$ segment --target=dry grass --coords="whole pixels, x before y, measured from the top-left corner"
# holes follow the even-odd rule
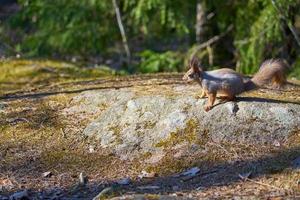
[[[78,92],[88,89],[118,87],[129,87],[139,85],[134,89],[142,95],[141,84],[154,85],[149,93],[153,93],[163,88],[164,93],[174,94],[166,85],[178,84],[180,80],[180,75],[141,76],[109,78],[93,80],[62,78],[58,75],[55,82],[50,81],[43,85],[34,76],[38,75],[42,79],[49,75],[33,74],[34,69],[41,69],[41,65],[49,66],[58,64],[50,62],[45,64],[23,61],[15,62],[16,68],[20,67],[20,71],[11,71],[6,65],[7,73],[0,76],[1,89],[0,94],[10,94],[11,99],[6,99],[4,111],[0,111],[0,184],[13,185],[1,192],[8,193],[24,188],[28,188],[35,192],[57,188],[67,189],[66,196],[71,195],[78,178],[79,172],[85,172],[89,178],[91,189],[86,190],[85,198],[89,198],[112,181],[129,175],[133,181],[133,185],[125,189],[120,193],[145,193],[149,191],[138,191],[135,186],[148,185],[158,185],[162,188],[155,193],[171,194],[170,193],[198,198],[222,198],[235,196],[249,196],[253,195],[260,198],[294,196],[299,195],[299,187],[300,173],[291,167],[291,161],[300,155],[300,132],[295,132],[291,138],[279,147],[273,146],[262,146],[220,143],[208,141],[201,145],[202,151],[187,153],[185,157],[178,159],[174,158],[175,152],[166,147],[167,154],[162,161],[154,165],[145,162],[149,156],[131,161],[122,161],[108,151],[99,148],[96,141],[91,138],[87,139],[81,134],[83,129],[88,121],[76,121],[76,116],[69,118],[61,114],[62,109],[68,107],[72,97]],[[292,90],[267,93],[265,89],[244,95],[258,97],[267,96],[271,98],[292,101],[299,103],[299,90]],[[185,180],[171,176],[193,166],[199,166],[202,172],[193,179]],[[137,175],[144,169],[158,173],[158,177],[141,181],[137,180]],[[252,171],[251,181],[243,181],[238,177],[238,173],[246,173]],[[183,138],[171,138],[166,146],[175,144]],[[14,81],[18,78],[17,85],[2,87],[5,82]],[[53,175],[49,178],[43,178],[42,173],[50,170]],[[190,132],[190,136],[194,137],[195,125],[191,121]],[[96,150],[92,153],[88,152],[91,146]],[[35,95],[46,91],[48,95]],[[36,92],[30,90],[38,85]],[[156,198],[156,195],[148,195],[149,198]],[[62,64],[59,68],[70,68]],[[94,78],[99,76],[97,71]],[[75,91],[66,93],[62,91]],[[175,190],[174,185],[178,186]],[[145,83],[145,79],[149,81]]]
[[[93,79],[101,77],[106,77],[111,76],[115,74],[115,72],[105,67],[93,68],[89,68],[79,67],[73,64],[69,63],[62,62],[50,60],[2,60],[0,63],[0,95],[8,92],[10,93],[22,90],[30,91],[35,90],[38,88],[60,83],[66,83],[76,81],[80,81]]]

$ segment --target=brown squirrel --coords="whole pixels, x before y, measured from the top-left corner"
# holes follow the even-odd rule
[[[197,58],[194,57],[190,60],[189,65],[190,69],[187,71],[183,77],[183,80],[190,82],[191,81],[197,81],[202,89],[202,93],[200,96],[201,99],[208,95],[208,103],[204,107],[205,111],[209,111],[213,107],[217,94],[220,95],[220,98],[227,101],[231,101],[235,99],[235,96],[244,92],[258,88],[271,81],[272,81],[274,85],[281,86],[286,82],[285,71],[288,67],[282,60],[278,59],[271,59],[267,60],[261,64],[259,71],[254,75],[252,79],[246,81],[244,76],[233,70],[228,68],[222,68],[217,70],[209,71],[205,71],[199,66],[199,62]]]

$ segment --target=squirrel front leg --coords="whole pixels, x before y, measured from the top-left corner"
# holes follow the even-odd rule
[[[201,96],[200,94],[199,98],[204,98],[206,95],[205,91],[202,89]]]
[[[211,92],[213,93],[207,93],[208,97],[208,101],[207,105],[204,106],[204,109],[207,113],[207,111],[211,110],[212,107],[215,101],[216,97],[216,92]]]

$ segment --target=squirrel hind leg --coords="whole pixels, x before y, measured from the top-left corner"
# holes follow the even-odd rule
[[[228,101],[235,101],[236,100],[236,96],[234,95],[230,95],[226,97]]]
[[[219,103],[225,103],[229,101],[235,101],[236,99],[237,98],[233,95],[229,95],[225,96],[220,96],[221,102]]]

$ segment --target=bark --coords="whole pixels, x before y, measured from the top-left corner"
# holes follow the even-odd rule
[[[201,0],[199,0],[197,1],[196,12],[197,12],[196,15],[196,42],[199,44],[204,41],[204,25],[206,20],[204,4]]]
[[[127,59],[127,63],[128,65],[130,64],[131,56],[130,50],[129,47],[127,38],[124,27],[122,22],[121,15],[119,7],[117,3],[117,0],[112,0],[115,11],[116,16],[119,28],[122,38],[122,40],[126,55]]]

